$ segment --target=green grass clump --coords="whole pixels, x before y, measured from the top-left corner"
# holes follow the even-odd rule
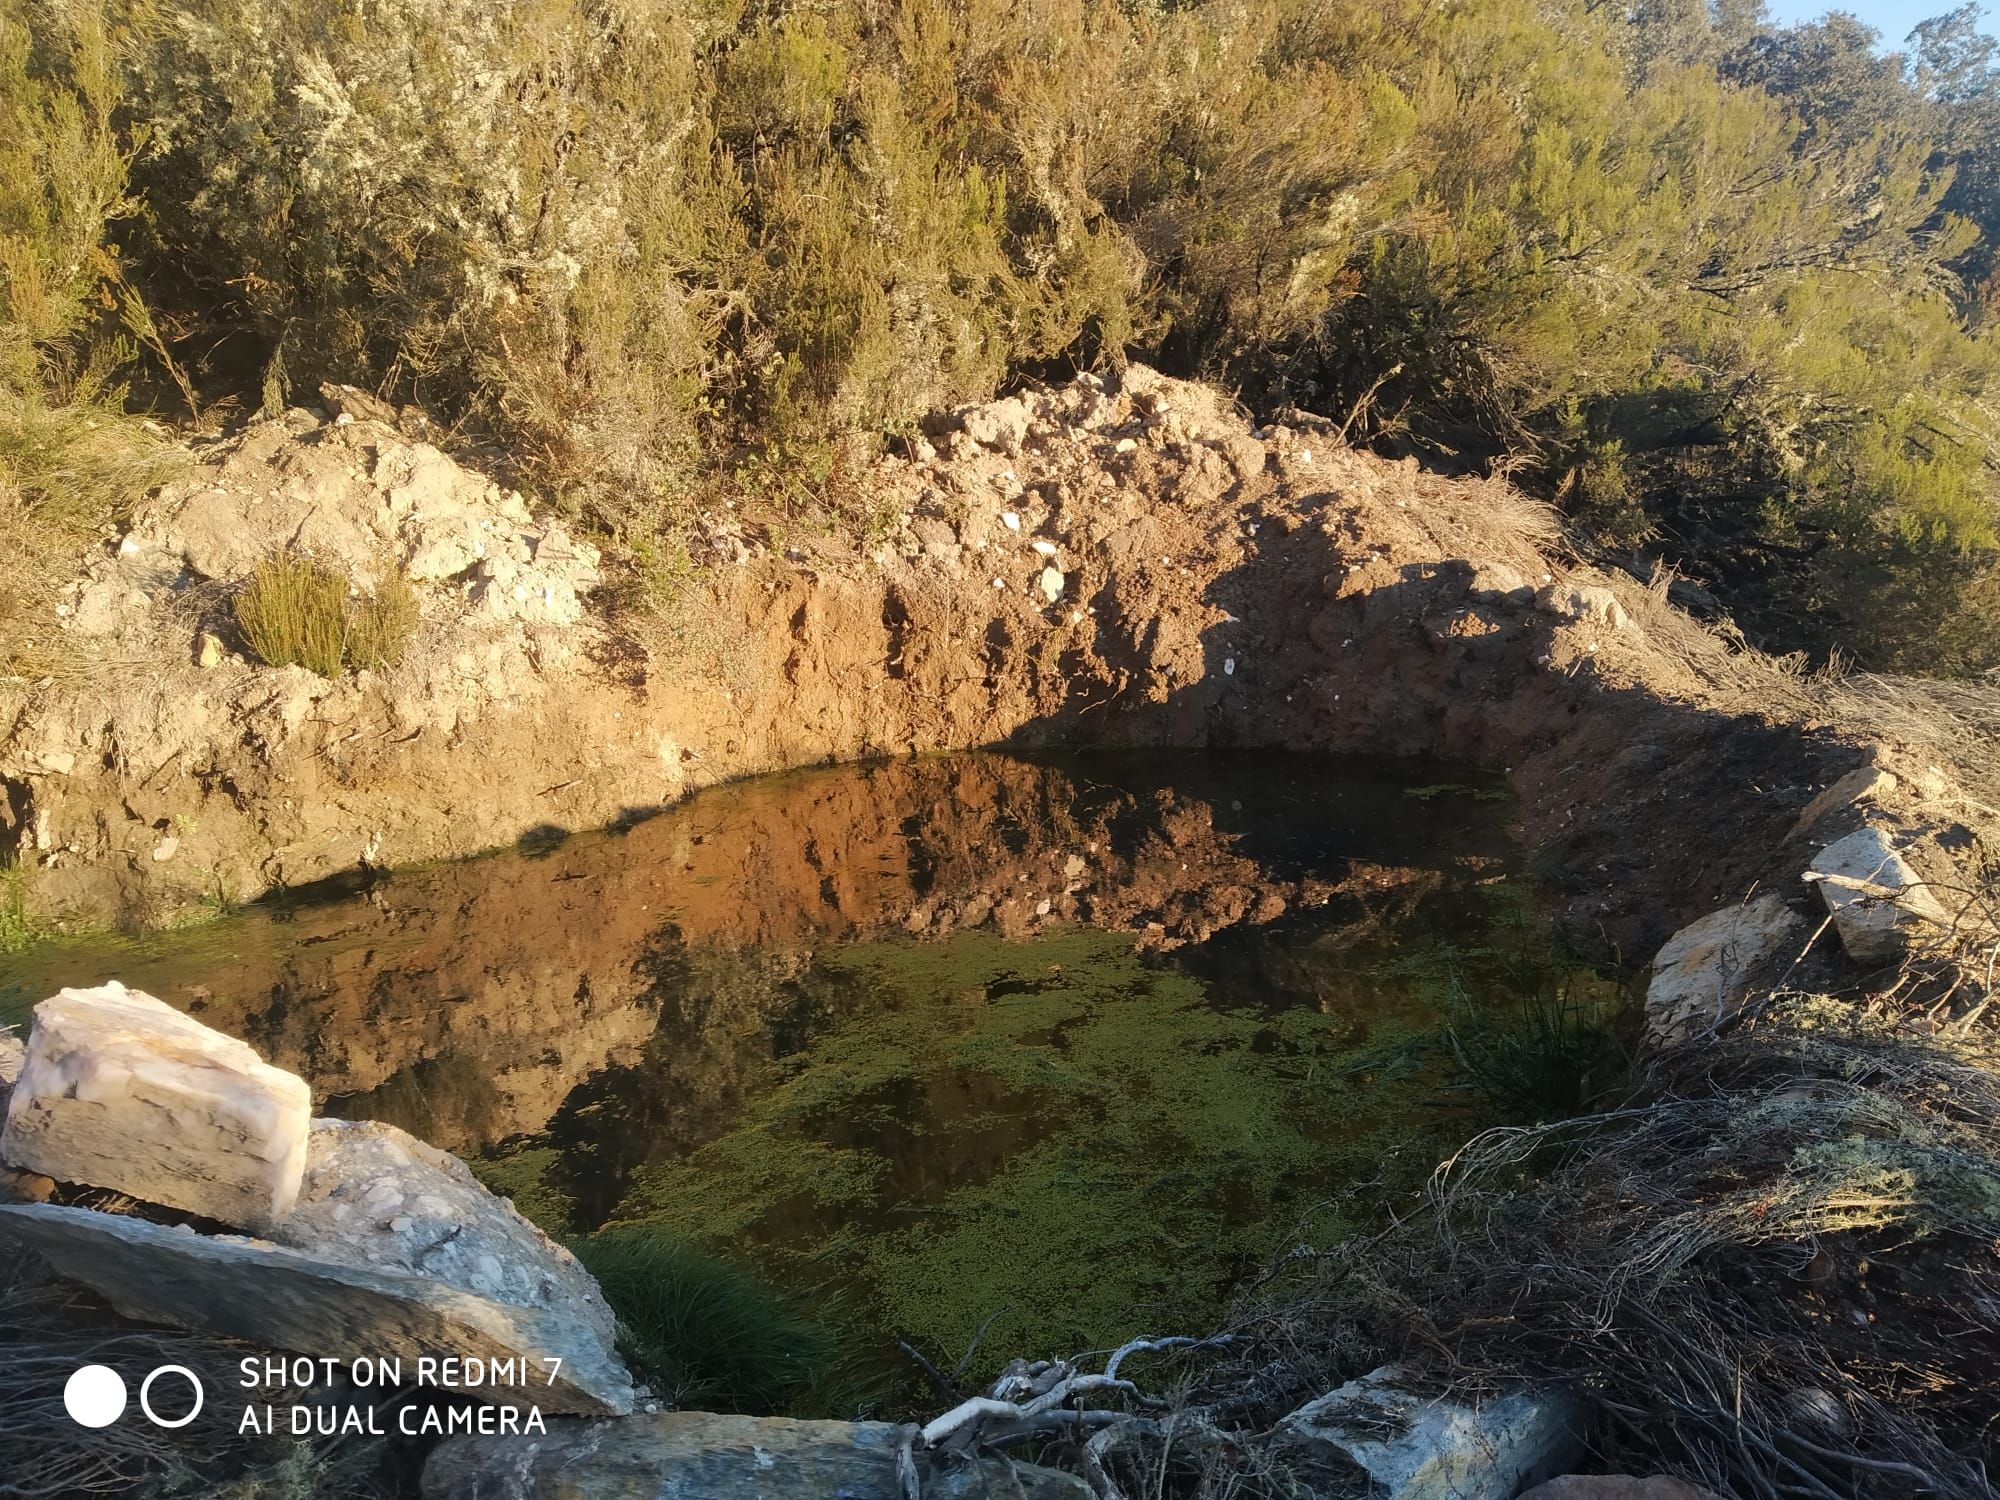
[[[235,619],[249,647],[271,666],[300,665],[331,679],[348,669],[380,669],[399,661],[418,620],[418,605],[410,582],[392,568],[383,570],[383,579],[370,596],[356,597],[346,572],[289,552],[261,563],[235,599]]]
[[[1611,1018],[1603,1001],[1568,985],[1539,985],[1500,1009],[1480,1012],[1449,1031],[1451,1050],[1469,1084],[1507,1117],[1532,1122],[1566,1119],[1586,1112],[1603,1088],[1611,1039]]]
[[[755,1276],[646,1225],[625,1225],[606,1229],[574,1245],[578,1256],[595,1277],[623,1325],[626,1356],[656,1390],[675,1406],[756,1414],[827,1410],[845,1361],[836,1335]]]

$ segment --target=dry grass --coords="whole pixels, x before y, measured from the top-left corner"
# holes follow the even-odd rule
[[[77,1295],[45,1278],[34,1259],[0,1255],[0,1439],[0,1497],[45,1497],[119,1493],[148,1477],[217,1457],[236,1442],[233,1433],[210,1432],[204,1453],[197,1454],[189,1433],[172,1435],[144,1421],[125,1420],[98,1430],[81,1428],[64,1414],[62,1391],[69,1374],[84,1363],[106,1364],[126,1374],[128,1387],[136,1389],[134,1377],[166,1362],[220,1372],[234,1361],[232,1345],[137,1329],[108,1327]]]
[[[1754,1500],[1988,1496],[2000,1439],[1991,1426],[1990,1380],[2000,1354],[2000,1043],[1983,1002],[1984,973],[1962,973],[1942,1009],[1935,970],[1858,1000],[1774,995],[1753,1025],[1657,1060],[1643,1088],[1623,1107],[1584,1119],[1483,1133],[1437,1170],[1424,1214],[1372,1242],[1289,1267],[1261,1293],[1235,1359],[1204,1377],[1206,1389],[1258,1393],[1264,1421],[1369,1362],[1395,1356],[1443,1387],[1478,1391],[1521,1378],[1567,1388],[1593,1411],[1599,1465],[1617,1472],[1670,1472]]]

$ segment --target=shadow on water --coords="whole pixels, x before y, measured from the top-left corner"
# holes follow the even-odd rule
[[[330,1112],[389,1121],[465,1155],[530,1215],[562,1234],[625,1220],[736,1257],[795,1289],[842,1285],[846,1315],[954,1358],[996,1311],[991,1348],[1047,1352],[1105,1344],[1139,1326],[1196,1326],[1287,1235],[1324,1240],[1351,1230],[1478,1118],[1446,1067],[1440,1032],[1464,1004],[1499,1004],[1526,984],[1519,955],[1536,949],[1495,782],[1439,767],[1238,752],[1227,757],[1150,752],[1043,758],[974,754],[786,775],[720,788],[621,832],[540,837],[481,860],[403,871],[338,898],[250,909],[187,932],[140,940],[55,945],[28,955],[11,982],[20,997],[115,976],[187,1008],[307,1077]]]

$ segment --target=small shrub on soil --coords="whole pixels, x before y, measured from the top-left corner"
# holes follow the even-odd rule
[[[300,665],[331,679],[346,669],[383,669],[399,661],[418,620],[415,592],[405,577],[389,566],[372,594],[358,597],[346,572],[288,552],[261,563],[235,598],[235,619],[248,646],[271,666]]]
[[[573,1246],[618,1315],[624,1330],[624,1352],[646,1381],[674,1405],[734,1412],[798,1414],[830,1409],[844,1358],[835,1334],[754,1275],[642,1224],[605,1229]]]

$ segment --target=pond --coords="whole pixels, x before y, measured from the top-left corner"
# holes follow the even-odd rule
[[[634,1222],[754,1268],[885,1348],[901,1338],[952,1364],[984,1326],[990,1349],[1046,1356],[1108,1346],[1135,1332],[1208,1328],[1234,1285],[1290,1244],[1329,1242],[1371,1222],[1496,1107],[1466,1080],[1464,1038],[1554,989],[1603,997],[1613,986],[1555,955],[1535,930],[1499,782],[1451,768],[1343,759],[1146,752],[1044,760],[981,753],[790,774],[717,788],[625,829],[568,836],[552,828],[504,854],[396,872],[363,888],[259,904],[174,933],[52,942],[14,960],[0,988],[0,1021],[57,987],[118,978],[191,1011],[308,1078],[328,1112],[389,1121],[460,1154],[545,1228],[567,1237]]]

